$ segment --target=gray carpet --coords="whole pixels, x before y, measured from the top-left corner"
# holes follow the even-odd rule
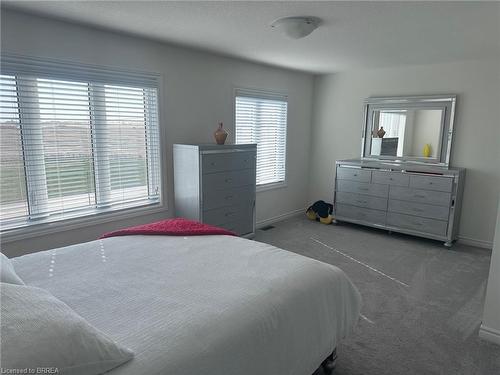
[[[335,375],[392,375],[433,374],[500,375],[500,346],[478,339],[491,252],[457,243],[450,251],[442,243],[418,238],[349,224],[325,225],[299,217],[274,224],[275,228],[267,231],[258,230],[256,240],[266,243],[338,266],[345,271],[358,288],[363,298],[362,315],[355,334],[342,342],[338,349],[339,358]]]

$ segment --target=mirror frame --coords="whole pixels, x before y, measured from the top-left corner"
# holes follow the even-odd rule
[[[364,102],[364,123],[362,129],[362,136],[361,159],[366,160],[376,160],[406,162],[421,164],[428,164],[437,165],[445,167],[449,166],[453,134],[454,121],[457,95],[449,95],[404,96],[386,97],[369,97]],[[396,157],[392,156],[370,155],[372,133],[373,113],[376,110],[382,110],[385,109],[442,109],[444,113],[442,120],[440,132],[441,136],[440,143],[440,154],[435,158],[430,159],[421,157],[409,156]]]

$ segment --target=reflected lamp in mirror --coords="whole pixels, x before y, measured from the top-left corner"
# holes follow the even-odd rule
[[[389,97],[376,97],[368,98],[365,102],[365,122],[363,128],[362,151],[362,159],[373,159],[394,160],[408,162],[439,164],[445,166],[449,165],[456,99],[455,95],[437,96]]]

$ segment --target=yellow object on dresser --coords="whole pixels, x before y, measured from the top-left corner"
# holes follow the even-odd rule
[[[431,149],[431,145],[429,144],[425,144],[424,148],[423,149],[423,156],[426,157],[430,157],[432,152]]]

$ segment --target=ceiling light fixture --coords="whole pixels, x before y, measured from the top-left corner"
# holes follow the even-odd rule
[[[310,16],[295,16],[293,17],[286,17],[275,20],[271,25],[272,28],[279,31],[288,37],[294,39],[298,39],[303,38],[312,33],[319,26],[321,21],[319,18]]]

